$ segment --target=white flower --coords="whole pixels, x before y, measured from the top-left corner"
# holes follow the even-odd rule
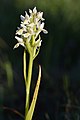
[[[48,31],[42,28],[44,28],[44,22],[42,22],[42,24],[40,26],[40,30],[44,32],[46,35],[48,32]]]
[[[21,22],[20,27],[19,26],[17,32],[16,30],[16,34],[15,38],[16,38],[18,42],[14,47],[15,48],[16,48],[20,45],[21,45],[26,48],[27,47],[26,44],[26,40],[27,42],[28,40],[27,45],[29,41],[30,45],[32,44],[32,39],[33,41],[32,36],[34,36],[35,41],[34,39],[34,44],[38,47],[42,46],[41,45],[41,41],[42,43],[41,37],[38,38],[40,39],[36,40],[38,36],[40,36],[40,33],[41,31],[46,34],[47,32],[48,34],[48,31],[44,29],[44,22],[41,22],[45,20],[43,17],[43,12],[37,12],[37,10],[35,6],[33,10],[29,9],[29,15],[25,10],[25,16],[21,15],[20,18],[21,18]]]
[[[23,31],[23,29],[20,29],[16,31],[16,35],[22,35]]]
[[[16,36],[15,37],[19,43],[23,42],[23,39]]]
[[[18,42],[14,47],[15,48],[19,47],[19,45],[23,45],[21,46],[25,47],[24,44],[23,39],[16,36],[14,37],[16,38]]]
[[[43,12],[38,12],[37,16],[39,20],[40,18],[42,21],[46,19],[42,18],[43,14]]]

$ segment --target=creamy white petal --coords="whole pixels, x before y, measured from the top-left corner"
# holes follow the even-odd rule
[[[22,14],[20,17],[23,22],[25,19],[25,18]]]
[[[36,6],[35,8],[34,6],[33,13],[35,13],[36,15],[37,11]]]
[[[16,38],[19,43],[23,42],[23,39],[19,37],[15,36],[15,40]]]
[[[42,30],[45,35],[46,33],[47,35],[48,31],[44,29]]]
[[[14,49],[19,47],[19,43],[18,43],[12,48]]]
[[[44,22],[43,21],[41,25],[40,26],[41,31],[44,27]]]
[[[16,35],[21,35],[23,33],[23,29],[20,29],[16,31]]]
[[[32,10],[30,9],[29,8],[29,13],[32,14]]]
[[[25,10],[25,17],[28,21],[29,17],[29,16],[27,12]]]

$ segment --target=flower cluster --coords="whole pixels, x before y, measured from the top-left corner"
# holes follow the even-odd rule
[[[25,10],[25,16],[21,15],[20,18],[21,18],[21,22],[20,27],[19,26],[17,32],[16,30],[16,34],[15,38],[16,38],[18,42],[14,47],[15,48],[16,48],[20,45],[21,45],[26,48],[27,48],[27,45],[25,45],[29,43],[31,47],[32,46],[36,45],[36,47],[40,47],[41,45],[42,39],[41,41],[40,32],[43,31],[43,33],[46,33],[44,34],[48,33],[47,30],[44,29],[44,22],[42,21],[46,20],[41,16],[43,16],[43,12],[37,12],[37,10],[35,6],[33,10],[29,9],[29,16],[28,14]]]

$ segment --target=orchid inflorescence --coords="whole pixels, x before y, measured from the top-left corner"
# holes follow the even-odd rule
[[[16,48],[20,45],[22,45],[26,50],[27,48],[28,52],[31,50],[28,50],[32,47],[35,47],[37,49],[41,46],[41,42],[42,42],[40,35],[40,34],[42,30],[44,34],[45,32],[45,34],[49,32],[48,31],[44,29],[44,22],[42,21],[46,20],[41,16],[43,16],[43,12],[37,12],[37,10],[35,6],[33,10],[29,9],[29,13],[31,15],[28,15],[28,14],[25,10],[25,16],[21,15],[20,18],[21,18],[21,22],[20,27],[19,26],[17,32],[16,30],[16,34],[15,38],[16,38],[18,42],[14,47],[15,48]]]

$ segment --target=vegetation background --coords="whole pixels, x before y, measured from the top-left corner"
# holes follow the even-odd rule
[[[22,62],[23,58],[23,49],[24,48],[20,47],[17,49],[13,50],[13,48],[16,42],[17,42],[14,37],[15,37],[15,33],[16,29],[20,24],[20,14],[24,15],[24,10],[28,11],[29,8],[33,9],[36,6],[39,12],[40,10],[44,12],[45,24],[45,28],[50,32],[46,35],[42,34],[42,40],[43,40],[41,48],[40,53],[34,62],[33,74],[33,78],[31,88],[31,97],[32,99],[33,91],[35,86],[36,78],[37,78],[38,64],[41,64],[42,68],[42,77],[40,89],[33,119],[34,120],[80,120],[80,0],[28,0],[0,0],[0,120],[22,120],[23,118],[16,114],[14,110],[12,111],[8,109],[4,109],[4,107],[14,108],[14,109],[19,111],[20,112],[24,115],[25,100],[25,86],[23,76],[23,72],[22,70],[23,66]],[[27,66],[28,64],[28,54],[27,56]]]

